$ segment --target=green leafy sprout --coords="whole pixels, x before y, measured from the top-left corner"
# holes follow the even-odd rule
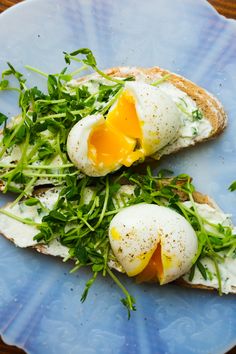
[[[229,187],[229,189],[231,192],[236,190],[236,181],[233,181]]]

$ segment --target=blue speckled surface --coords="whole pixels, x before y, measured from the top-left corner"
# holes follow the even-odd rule
[[[199,190],[213,196],[224,210],[235,215],[236,193],[227,192],[228,185],[236,178],[235,150],[236,112],[235,94],[236,90],[236,23],[219,16],[205,0],[151,0],[143,2],[135,0],[29,0],[8,10],[0,16],[0,70],[4,70],[6,60],[12,62],[20,71],[25,63],[49,72],[56,72],[64,66],[62,51],[70,51],[85,46],[94,50],[98,62],[101,68],[119,65],[161,66],[186,76],[209,90],[221,99],[229,115],[229,129],[218,139],[163,160],[161,166],[169,167],[177,173],[184,172],[192,175]],[[83,271],[76,275],[68,275],[71,264],[62,264],[59,260],[37,254],[32,251],[19,249],[0,237],[0,332],[6,341],[23,347],[31,354],[176,354],[209,353],[220,354],[236,344],[236,302],[233,296],[220,297],[216,294],[196,290],[182,289],[176,286],[137,285],[122,276],[123,280],[137,300],[138,311],[132,314],[131,320],[127,321],[125,309],[119,304],[120,292],[109,279],[99,278],[84,304],[80,304],[80,295],[89,272]],[[18,110],[13,95],[2,93],[0,97],[0,110],[14,115]],[[43,85],[41,79],[27,73],[28,81]],[[1,203],[7,200],[1,196]]]

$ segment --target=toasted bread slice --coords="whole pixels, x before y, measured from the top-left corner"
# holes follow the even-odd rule
[[[217,136],[223,131],[227,124],[227,117],[224,109],[218,99],[202,88],[185,78],[158,67],[147,68],[131,67],[118,67],[106,70],[106,74],[112,77],[121,78],[126,78],[131,77],[136,81],[151,84],[155,83],[159,81],[158,88],[163,90],[173,98],[182,115],[182,127],[176,136],[169,144],[152,155],[153,159],[159,159],[164,155],[171,154],[185,148],[210,139]],[[108,84],[113,84],[109,81],[96,74],[92,74],[72,81],[67,85],[71,86],[88,85],[95,82],[102,82]],[[43,185],[49,183],[48,179],[41,178],[37,181],[37,185]],[[9,158],[7,163],[17,163],[17,159],[13,158]],[[4,189],[4,182],[0,180],[0,191]],[[192,112],[201,112],[196,117],[192,116]],[[50,182],[54,185],[53,181]]]
[[[38,233],[38,229],[35,226],[23,224],[20,221],[14,220],[10,217],[4,214],[0,214],[0,233],[6,238],[11,241],[17,246],[23,248],[30,247],[46,255],[57,256],[63,258],[67,258],[69,249],[59,243],[59,241],[55,240],[48,245],[38,243],[32,238]],[[203,278],[198,269],[196,269],[197,277],[190,281],[187,274],[176,281],[177,284],[189,287],[210,290],[218,289],[218,282],[213,280],[211,285],[211,281],[207,281]],[[22,209],[20,206],[22,202],[20,202],[11,209],[11,203],[5,206],[4,210],[13,214],[16,216],[27,217],[29,212],[32,219],[36,222],[41,222],[36,212],[37,208],[32,207],[24,207],[24,214],[22,214]],[[48,202],[47,207],[53,206],[58,196],[59,188],[50,188],[52,189],[37,190],[37,196],[41,201],[43,203]],[[196,205],[206,205],[212,208],[214,214],[221,211],[215,202],[209,197],[198,192],[194,192],[193,195]],[[228,287],[224,288],[222,292],[236,294],[236,283]],[[111,261],[109,264],[110,267],[123,273],[122,267],[115,261]],[[236,264],[236,259],[231,258],[230,261],[232,261],[231,268],[228,266],[228,276],[231,276]],[[222,265],[219,262],[219,268],[221,272]],[[180,196],[186,203],[186,198]],[[223,278],[222,283],[227,280]],[[206,259],[207,263],[210,259]],[[225,271],[221,273],[225,275]],[[213,264],[212,267],[214,269]]]

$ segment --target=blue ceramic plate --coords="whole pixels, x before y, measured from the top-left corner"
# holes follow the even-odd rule
[[[236,23],[219,16],[207,2],[202,0],[151,0],[147,1],[127,0],[28,0],[0,15],[0,71],[6,68],[5,62],[9,61],[22,72],[24,63],[35,66],[47,72],[56,72],[64,67],[62,52],[74,50],[81,47],[88,47],[93,50],[101,68],[123,65],[159,66],[184,75],[210,91],[220,98],[229,115],[229,127],[221,138],[163,160],[161,164],[177,172],[191,173],[199,190],[213,196],[225,211],[235,214],[236,193],[231,193],[226,189],[236,177],[235,149],[236,111],[235,99],[236,85]],[[72,264],[64,264],[58,260],[38,254],[32,251],[19,249],[4,239],[0,237],[0,331],[6,341],[22,347],[31,354],[118,354],[223,353],[236,344],[236,300],[232,295],[220,297],[215,293],[180,288],[176,286],[136,285],[129,279],[122,279],[137,300],[137,310],[128,322],[126,311],[120,303],[120,291],[107,279],[100,278],[91,290],[87,300],[84,304],[80,304],[80,296],[86,280],[91,275],[85,270],[76,275],[68,275]],[[8,114],[16,114],[18,109],[14,95],[0,93],[0,110]],[[42,85],[41,79],[33,74],[26,74],[30,82]],[[2,205],[8,199],[1,196]]]

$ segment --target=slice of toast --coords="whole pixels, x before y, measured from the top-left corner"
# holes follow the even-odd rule
[[[67,258],[69,249],[61,244],[56,240],[47,245],[34,241],[33,238],[38,232],[37,228],[31,225],[27,225],[23,224],[19,221],[14,220],[10,217],[0,213],[0,233],[6,238],[11,241],[17,246],[23,248],[30,247],[46,255],[57,256],[63,258]],[[212,287],[210,281],[206,282],[197,269],[194,271],[199,273],[198,274],[197,282],[194,277],[192,281],[190,281],[187,274],[174,282],[180,285],[195,288],[210,290],[218,289],[218,282],[212,282]],[[193,192],[194,201],[198,204],[211,206],[214,212],[220,211],[220,210],[216,203],[209,197],[198,192]],[[37,191],[37,196],[43,199],[47,199],[52,206],[60,189],[51,188]],[[20,202],[11,209],[11,203],[5,206],[4,210],[8,211],[14,215],[22,217],[20,205],[23,202]],[[115,261],[111,261],[109,264],[110,268],[116,269],[118,271],[123,272],[122,267]],[[30,215],[36,222],[40,222],[35,207],[35,215],[33,218],[34,212],[34,207],[30,207]],[[228,293],[236,294],[236,283],[229,287],[225,292]],[[233,266],[236,266],[236,259],[232,259],[234,263]],[[179,197],[186,202],[186,198]],[[27,217],[27,207],[26,209],[26,213],[24,217]],[[219,262],[219,268],[221,271],[221,265]],[[232,273],[233,269],[231,269]]]
[[[223,131],[227,124],[227,117],[224,109],[218,99],[202,88],[185,78],[158,67],[147,68],[129,67],[118,67],[105,70],[106,74],[112,77],[119,78],[126,78],[131,77],[136,81],[151,84],[159,82],[157,86],[160,90],[164,90],[167,93],[171,91],[174,95],[175,102],[180,108],[180,103],[184,101],[183,97],[193,105],[195,111],[200,111],[201,113],[194,122],[191,122],[191,110],[186,114],[182,112],[183,120],[189,127],[186,138],[186,129],[177,137],[166,146],[151,156],[155,159],[160,159],[161,156],[170,154],[182,149],[210,139],[217,136]],[[97,74],[93,74],[71,81],[68,86],[90,85],[95,82],[101,82],[110,85],[114,84],[112,82],[103,78]],[[48,179],[41,178],[36,185],[43,185],[49,183]],[[4,182],[0,180],[0,191],[4,189]],[[183,105],[182,110],[191,109],[185,107],[186,101]],[[8,163],[17,162],[13,157],[12,162],[10,158]],[[194,131],[193,135],[191,131]]]

